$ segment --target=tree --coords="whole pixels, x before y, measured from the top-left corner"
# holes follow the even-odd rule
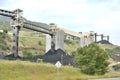
[[[77,66],[81,71],[81,72],[92,75],[96,74],[100,75],[105,74],[108,70],[108,66],[109,64],[107,60],[109,59],[107,58],[109,58],[107,53],[102,49],[98,46],[95,44],[93,43],[89,45],[82,48],[79,48],[77,51],[77,53],[75,57],[75,62]]]
[[[9,35],[8,37],[7,33],[3,32],[0,32],[0,51],[5,51],[10,50],[9,46],[7,42],[8,39],[9,41]]]

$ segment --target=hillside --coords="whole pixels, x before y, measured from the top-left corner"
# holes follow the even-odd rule
[[[0,30],[3,29],[11,30],[12,28],[10,26],[10,18],[6,17],[0,16]]]
[[[43,33],[34,32],[30,32],[22,31],[21,30],[20,35],[19,47],[26,47],[31,48],[29,47],[33,48],[31,47],[38,49],[42,48],[43,51],[45,51],[45,47],[46,43],[45,41],[46,41],[45,35],[41,34]],[[79,45],[76,41],[70,40],[65,40],[64,49],[65,47],[65,52],[69,54],[75,53],[77,49],[77,48],[81,47]],[[74,47],[76,48],[73,48]]]
[[[5,22],[8,21],[6,22],[10,21],[10,18],[2,16],[0,16],[0,22],[4,22],[3,21]]]
[[[23,54],[27,52],[32,54],[33,55],[41,55],[45,54],[45,44],[46,46],[45,42],[46,40],[44,39],[46,39],[44,34],[37,32],[27,31],[21,30],[19,36],[19,55],[22,56],[26,56]],[[65,52],[69,54],[72,54],[76,52],[77,48],[78,48],[80,47],[78,43],[76,41],[70,40],[65,40],[64,49],[65,47]],[[101,44],[99,43],[98,45],[105,50],[107,49],[111,49],[111,50],[119,46],[108,44]],[[7,35],[11,38],[5,41],[9,44],[9,48],[11,49],[12,45],[12,41],[11,43],[12,39],[12,33],[10,33]],[[9,53],[11,50],[8,50]]]
[[[14,61],[10,61],[0,60],[0,80],[14,80],[12,79],[17,80],[86,80],[94,78],[112,77],[120,77],[120,73],[116,72],[112,73],[108,73],[102,76],[92,76],[83,74],[80,72],[79,71],[77,68],[74,68],[70,66],[63,66],[59,69],[59,73],[58,74],[57,69],[55,65],[50,64],[38,63],[34,63],[23,61],[18,61],[20,60]]]
[[[44,34],[38,32],[24,31],[22,31],[24,30],[20,31],[19,38],[19,56],[24,57],[33,58],[35,56],[46,54],[45,53],[46,39]],[[0,53],[10,54],[12,50],[12,32],[8,32],[8,34],[1,33],[1,35],[6,36],[8,37],[5,38],[1,37],[0,49]],[[72,54],[76,52],[77,48],[78,48],[80,47],[78,43],[76,41],[70,40],[65,40],[64,48],[66,53],[68,54]],[[2,40],[1,42],[2,39],[6,42],[4,44]],[[2,49],[4,48],[7,50]],[[2,46],[3,45],[5,46]],[[8,47],[10,48],[7,48]],[[76,48],[73,48],[74,47]]]
[[[120,63],[120,47],[115,47],[117,48],[110,49],[106,49],[106,50],[109,54],[112,59],[118,62],[119,61]]]
[[[32,54],[31,56],[41,55],[45,54],[45,35],[41,33],[37,32],[24,29],[23,28],[20,32],[19,37],[19,55],[22,56],[27,56],[27,55],[23,53],[28,53]],[[114,56],[114,58],[116,57],[116,56],[115,56],[117,52],[117,55],[119,55],[120,54],[118,49],[117,51],[115,48],[120,46],[113,45],[112,43],[111,43],[107,41],[104,40],[102,41],[97,42],[98,45],[109,53],[109,55],[113,58],[112,56]],[[79,48],[80,47],[78,43],[76,41],[70,40],[65,40],[64,49],[65,47],[65,52],[68,54],[72,54],[76,52],[77,48]],[[6,17],[0,16],[0,29],[7,30],[9,31],[12,30],[12,27],[10,27],[10,19]],[[1,44],[0,45],[4,47],[5,48],[5,46],[3,46],[4,45],[8,44],[6,45],[8,45],[6,48],[9,47],[8,50],[4,51],[1,47],[0,50],[0,52],[3,52],[10,53],[12,48],[12,32],[8,35],[9,37],[10,38],[6,38],[5,41],[6,41],[5,44]],[[44,23],[34,22],[32,20],[32,23],[38,24],[45,27],[45,28],[49,28],[49,26],[48,25]],[[118,61],[118,57],[117,56],[117,62]],[[31,22],[30,20],[29,22]],[[115,61],[116,59],[114,59]]]
[[[3,29],[12,30],[12,27],[10,25],[10,20],[11,22],[10,18],[2,16],[0,16],[0,29]],[[45,23],[32,21],[27,20],[27,22],[31,22],[32,24],[36,24],[43,27],[48,29],[49,27],[49,25]],[[29,31],[28,29],[27,31]],[[24,28],[24,30],[25,30],[25,29]]]
[[[119,59],[120,55],[119,57],[120,53],[120,46],[115,45],[105,40],[101,41],[99,41],[97,42],[98,46],[99,46],[106,51],[109,55],[111,59],[109,60],[113,62],[117,61],[120,61],[120,57]],[[115,61],[113,61],[113,60],[114,60]]]

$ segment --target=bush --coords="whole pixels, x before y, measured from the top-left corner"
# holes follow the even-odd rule
[[[95,74],[101,75],[106,73],[108,70],[108,68],[107,68],[109,64],[107,60],[108,60],[108,54],[98,46],[97,45],[93,43],[94,44],[91,44],[82,48],[79,48],[77,51],[77,53],[75,57],[75,62],[77,66],[81,71],[82,72],[86,74],[94,75]]]
[[[38,58],[37,61],[38,63],[42,63],[44,61],[42,59]]]
[[[32,52],[30,51],[25,50],[24,52],[23,50],[23,57],[29,58],[33,58],[34,56]]]
[[[5,33],[8,33],[8,30],[7,29],[3,29],[4,34]]]
[[[7,41],[10,40],[9,36],[4,32],[0,32],[0,50],[5,51],[10,50],[10,48]]]
[[[40,40],[38,43],[41,47],[42,43]]]
[[[22,52],[23,56],[23,57],[28,58],[34,58],[35,56],[39,56],[44,54],[44,52],[42,51],[30,50],[25,50]]]

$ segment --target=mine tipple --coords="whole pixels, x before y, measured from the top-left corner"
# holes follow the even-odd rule
[[[0,9],[0,15],[8,17],[10,17],[12,21],[11,24],[11,25],[13,28],[13,45],[12,52],[14,55],[14,57],[18,57],[18,41],[20,28],[25,28],[36,31],[41,32],[45,34],[49,34],[47,35],[51,37],[49,37],[49,42],[46,41],[47,45],[49,45],[50,48],[47,49],[51,49],[54,50],[59,48],[63,50],[64,49],[63,45],[64,47],[64,32],[61,30],[55,31],[55,32],[49,29],[45,28],[37,23],[30,21],[29,21],[26,19],[22,17],[22,13],[23,11],[19,9],[17,9],[13,11],[11,11]]]
[[[102,34],[95,33],[94,36],[95,34],[95,42],[97,42],[97,36],[100,36],[101,37],[101,41],[103,41],[105,37],[106,38],[107,38],[108,43],[109,41],[109,35],[105,36]]]
[[[102,40],[107,37],[107,40],[109,40],[109,36],[104,36],[103,34],[99,35],[96,33],[92,31],[90,32],[85,33],[81,32],[77,33],[78,32],[75,32],[65,29],[58,27],[56,24],[52,23],[48,24],[50,25],[45,24],[48,27],[46,27],[43,25],[42,25],[38,22],[34,22],[26,19],[22,16],[23,10],[17,9],[13,11],[11,11],[0,9],[0,15],[8,17],[12,18],[11,19],[11,25],[13,29],[13,45],[12,52],[15,58],[18,57],[18,44],[19,32],[21,28],[24,28],[39,32],[41,32],[45,34],[46,34],[46,52],[50,51],[48,50],[54,51],[59,50],[59,49],[64,51],[64,41],[65,39],[70,40],[74,40],[78,42],[81,47],[82,47],[91,43],[95,41],[96,43],[97,39],[97,36],[101,36],[101,40]],[[41,23],[43,24],[44,24],[45,23]]]

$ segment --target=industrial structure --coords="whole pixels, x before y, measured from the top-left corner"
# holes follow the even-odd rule
[[[75,32],[65,29],[61,28],[55,24],[53,23],[49,23],[51,24],[47,25],[48,28],[45,27],[40,25],[39,23],[30,21],[26,19],[22,16],[23,11],[19,9],[17,9],[13,11],[11,11],[0,9],[0,15],[8,17],[10,17],[12,21],[11,24],[12,29],[13,27],[13,45],[12,52],[14,55],[14,57],[17,57],[18,55],[18,48],[19,32],[21,28],[24,28],[29,29],[34,31],[41,32],[45,34],[46,34],[46,51],[47,53],[50,49],[54,51],[55,50],[60,49],[64,51],[64,40],[66,39],[70,40],[74,40],[78,42],[79,42],[80,46],[82,47],[89,44],[93,42],[97,42],[97,36],[101,36],[101,40],[103,40],[103,38],[107,37],[108,42],[109,40],[109,36],[99,35],[96,33],[92,31],[90,32],[85,33],[79,32],[80,33]]]
[[[94,36],[95,34],[95,42],[97,42],[97,37],[100,36],[101,38],[101,42],[102,40],[103,42],[104,38],[108,38],[106,39],[109,43],[109,35],[105,36],[103,34],[99,34],[95,33]]]

